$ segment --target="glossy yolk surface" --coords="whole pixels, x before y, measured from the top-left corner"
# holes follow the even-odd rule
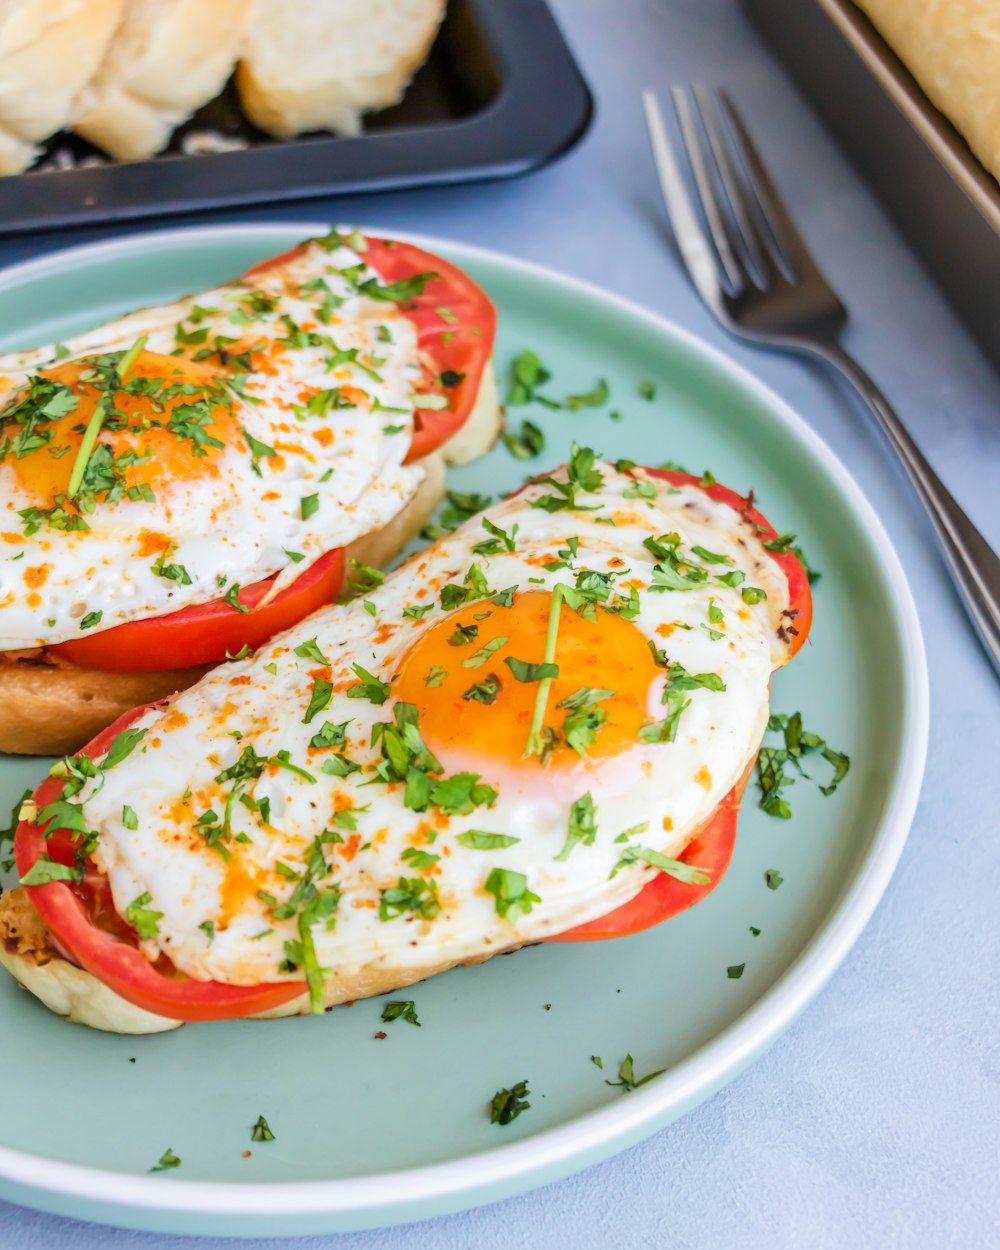
[[[539,683],[518,681],[505,661],[508,656],[532,663],[542,663],[552,595],[547,590],[517,593],[510,608],[499,607],[486,600],[449,615],[426,630],[402,659],[393,694],[419,708],[421,736],[433,752],[452,752],[521,768],[540,769],[539,758],[522,759],[534,709]],[[600,703],[608,715],[587,755],[595,759],[612,756],[635,744],[639,728],[649,719],[650,689],[662,672],[656,668],[645,636],[631,622],[598,608],[594,620],[586,620],[564,605],[561,609],[555,661],[560,671],[550,687],[545,724],[559,729],[567,712],[556,704],[584,688],[614,689],[614,693]],[[548,767],[579,765],[580,756],[563,742],[553,752]],[[479,702],[470,691],[493,676],[501,683],[492,703]],[[501,638],[503,642],[484,659],[481,649]],[[478,630],[474,638],[466,640],[459,627]]]
[[[97,443],[108,444],[116,460],[123,455],[121,489],[146,484],[161,494],[171,481],[218,476],[218,456],[239,436],[231,408],[213,398],[216,373],[198,363],[144,351],[138,356],[127,376],[126,387],[141,378],[149,381],[138,384],[150,392],[117,390]],[[46,506],[66,492],[84,432],[104,391],[93,384],[91,359],[67,361],[41,373],[39,377],[68,386],[76,400],[72,410],[36,427],[45,440],[26,455],[7,459],[21,485]],[[8,435],[15,438],[19,427],[12,427]]]

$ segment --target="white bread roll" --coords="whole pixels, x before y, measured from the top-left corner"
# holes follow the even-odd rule
[[[255,0],[237,71],[237,82],[244,111],[258,127],[284,139],[306,131],[326,129],[345,135],[359,134],[361,113],[398,103],[412,75],[425,60],[444,14],[445,0]]]
[[[923,88],[933,104],[955,125],[986,169],[1000,181],[1000,0],[856,0]]]
[[[218,94],[232,72],[252,0],[127,0],[124,15],[95,76],[81,93],[74,109],[72,124],[75,131],[119,160],[146,159],[165,148],[174,129],[197,109]]]
[[[21,172],[40,154],[36,144],[66,126],[71,116],[74,98],[95,72],[119,20],[125,0],[0,0],[0,175]]]

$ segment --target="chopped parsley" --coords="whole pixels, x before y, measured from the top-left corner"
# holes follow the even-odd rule
[[[382,1021],[388,1023],[401,1019],[414,1026],[421,1027],[421,1023],[418,1019],[414,1000],[395,1000],[387,1003],[383,1009],[381,1016]]]
[[[437,886],[435,882],[424,878],[409,878],[399,876],[396,886],[380,890],[379,919],[384,922],[392,920],[409,913],[425,920],[432,920],[441,912],[441,904],[437,896]]]
[[[505,431],[503,435],[503,441],[509,452],[517,459],[525,459],[532,458],[538,455],[545,449],[546,443],[544,432],[539,426],[527,419],[522,419],[519,432]]]
[[[587,792],[571,805],[566,841],[560,853],[555,857],[557,861],[565,861],[578,843],[588,846],[593,844],[597,835],[596,808],[591,793]]]
[[[271,1129],[265,1117],[261,1114],[254,1125],[251,1132],[251,1142],[268,1142],[276,1140],[275,1135]]]
[[[548,662],[536,663],[524,661],[516,657],[504,657],[504,662],[509,668],[516,680],[522,683],[531,683],[555,679],[559,674],[559,669],[556,664]]]
[[[143,892],[126,909],[126,919],[133,927],[141,940],[150,940],[156,937],[159,932],[158,921],[163,918],[163,914],[149,909],[146,905],[153,901],[150,892]]]
[[[509,835],[472,829],[457,835],[456,839],[460,844],[468,849],[484,851],[488,850],[503,849],[518,843],[520,838]]]
[[[768,890],[776,890],[780,887],[784,880],[780,871],[776,869],[767,869],[765,872],[765,879]]]
[[[644,862],[671,877],[686,884],[697,885],[709,884],[710,876],[701,869],[666,856],[652,848],[627,846],[610,873],[612,878],[621,870],[638,862]]]
[[[478,702],[485,705],[490,705],[496,702],[497,697],[502,688],[501,680],[496,673],[491,672],[482,681],[472,684],[463,694],[463,700]]]
[[[565,396],[564,406],[572,411],[587,407],[601,407],[607,402],[610,392],[606,380],[602,378],[590,392]]]
[[[467,668],[477,668],[482,666],[492,657],[494,653],[505,645],[510,639],[506,636],[501,635],[489,640],[485,643],[479,649],[463,660],[463,666]]]
[[[42,854],[28,871],[19,879],[19,884],[23,886],[36,886],[45,885],[55,881],[80,881],[84,875],[82,867],[68,866],[53,860],[49,856]]]
[[[526,350],[512,362],[512,376],[506,399],[507,406],[522,406],[536,401],[550,408],[558,408],[559,404],[538,394],[536,390],[550,380],[552,375],[534,351]]]
[[[530,1108],[531,1104],[527,1100],[531,1092],[525,1079],[518,1082],[509,1089],[500,1089],[494,1095],[490,1104],[490,1123],[494,1124],[505,1125],[509,1124],[524,1111]]]
[[[614,696],[614,690],[583,687],[557,703],[556,707],[566,712],[560,732],[563,739],[570,748],[583,758],[587,756],[588,750],[595,742],[599,729],[607,722],[608,716],[606,709],[600,706],[601,702]]]
[[[618,1073],[619,1079],[615,1081],[605,1079],[605,1083],[609,1086],[622,1088],[624,1092],[629,1092],[640,1087],[663,1073],[666,1069],[657,1070],[636,1081],[634,1073],[634,1060],[630,1053],[620,1062]],[[603,1063],[596,1066],[603,1067]]]
[[[727,968],[727,978],[736,980],[741,978],[746,966],[745,962],[737,965],[732,965]]]
[[[790,764],[795,767],[800,776],[810,779],[810,775],[804,769],[802,761],[808,755],[818,753],[834,770],[827,785],[817,784],[823,796],[832,796],[851,768],[849,756],[830,748],[822,737],[803,728],[801,714],[797,712],[791,715],[774,714],[769,718],[768,733],[782,733],[784,746],[765,745],[761,747],[757,762],[757,778],[761,793],[760,807],[770,815],[784,819],[791,818],[791,808],[783,792],[796,778],[786,775],[785,768]]]
[[[149,1173],[156,1173],[179,1167],[183,1161],[169,1147],[161,1156],[156,1165],[149,1169]]]
[[[294,648],[294,654],[300,658],[313,660],[324,666],[330,666],[330,661],[323,653],[318,645],[316,636],[300,644]]]
[[[318,713],[326,709],[332,700],[333,686],[331,682],[320,677],[314,677],[310,700],[306,712],[302,719],[303,723],[309,724]]]
[[[355,663],[352,668],[359,681],[345,690],[346,698],[365,699],[378,706],[384,705],[390,694],[390,684],[382,681],[359,664]]]
[[[647,742],[667,743],[675,741],[681,715],[691,703],[686,693],[696,689],[705,689],[717,692],[725,692],[725,684],[721,677],[713,673],[690,674],[678,663],[669,663],[667,678],[661,696],[661,702],[667,709],[667,715],[660,721],[643,725],[639,732],[639,740]]]
[[[496,911],[499,916],[515,923],[518,915],[531,913],[534,903],[542,902],[540,897],[532,892],[528,887],[527,877],[522,873],[502,868],[494,868],[488,876],[484,884],[485,891],[494,895]]]

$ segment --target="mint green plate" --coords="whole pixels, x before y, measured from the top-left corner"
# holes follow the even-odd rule
[[[718,889],[698,907],[649,932],[613,942],[536,947],[431,980],[413,990],[422,1026],[380,1023],[382,1000],[360,1002],[318,1018],[192,1026],[160,1036],[129,1040],[66,1025],[3,976],[0,980],[0,1049],[9,1066],[0,1119],[0,1196],[58,1213],[163,1232],[258,1235],[348,1230],[427,1217],[516,1194],[595,1162],[660,1128],[714,1093],[779,1035],[835,971],[883,894],[902,848],[920,789],[928,726],[927,676],[917,618],[897,558],[871,508],[828,448],[774,394],[676,326],[580,282],[491,253],[433,240],[417,240],[455,260],[481,282],[499,307],[498,371],[503,379],[513,356],[530,345],[554,373],[549,393],[581,392],[606,377],[620,422],[605,410],[529,411],[547,433],[548,450],[533,468],[565,459],[571,440],[653,465],[668,458],[741,489],[751,487],[779,530],[794,529],[821,574],[812,644],[774,681],[773,708],[794,712],[853,759],[849,779],[830,799],[805,780],[794,787],[791,822],[765,816],[750,789],[733,863]],[[62,337],[129,309],[214,284],[318,229],[305,224],[197,228],[141,235],[57,253],[0,273],[0,350]],[[528,468],[500,446],[482,461],[453,473],[455,488],[496,493],[518,486]],[[487,1105],[493,1093],[526,1077],[532,1107],[506,1128],[489,1124]],[[45,772],[42,761],[0,760],[0,808]],[[637,1076],[662,1068],[666,1073],[630,1094],[605,1083],[631,1052]],[[263,1112],[277,1140],[251,1146],[251,1126]],[[168,1146],[184,1161],[175,1171],[147,1173]],[[785,884],[769,891],[763,875],[778,867]],[[639,397],[644,379],[657,385],[653,403]],[[746,962],[742,978],[730,979],[726,968]]]

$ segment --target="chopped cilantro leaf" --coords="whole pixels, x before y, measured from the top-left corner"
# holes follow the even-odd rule
[[[265,1117],[261,1114],[254,1125],[251,1132],[251,1141],[256,1142],[268,1142],[276,1140],[275,1135],[269,1126]]]
[[[514,924],[518,915],[530,913],[534,904],[541,901],[540,897],[532,892],[528,887],[527,877],[522,873],[502,868],[494,868],[486,879],[484,887],[487,892],[494,895],[497,914]]]
[[[617,1081],[605,1080],[606,1084],[613,1087],[621,1087],[624,1092],[629,1092],[640,1087],[649,1081],[662,1074],[666,1069],[657,1070],[638,1080],[634,1077],[634,1060],[630,1053],[620,1063],[618,1073],[619,1078]]]
[[[501,1089],[496,1092],[491,1101],[490,1108],[490,1120],[491,1124],[507,1125],[524,1111],[530,1108],[531,1104],[527,1099],[531,1093],[526,1079],[518,1082],[509,1089]]]
[[[417,1027],[422,1027],[416,1013],[415,1002],[411,1000],[395,1000],[387,1003],[383,1009],[381,1016],[382,1021],[388,1023],[400,1019]]]
[[[457,835],[456,839],[460,844],[468,849],[479,850],[487,850],[504,849],[519,842],[519,838],[509,835],[472,829]]]

